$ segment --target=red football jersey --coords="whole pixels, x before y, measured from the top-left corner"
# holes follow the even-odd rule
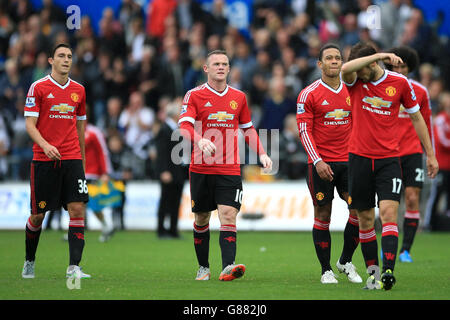
[[[375,82],[369,82],[365,83],[358,78],[351,84],[346,84],[351,97],[353,114],[352,115],[353,124],[349,144],[349,152],[358,155],[370,158],[376,159],[399,156],[398,130],[399,126],[398,119],[400,104],[403,104],[406,112],[413,113],[419,111],[419,106],[413,88],[407,78],[400,74],[386,70],[383,76]]]
[[[206,83],[187,92],[184,98],[179,120],[179,124],[185,121],[192,123],[197,134],[204,138],[211,140],[216,145],[216,150],[215,154],[209,157],[203,156],[196,143],[193,148],[191,158],[190,171],[205,174],[240,175],[240,163],[238,143],[238,128],[244,129],[252,127],[251,117],[245,94],[241,91],[227,85],[226,89],[222,92],[217,92]]]
[[[350,97],[346,87],[341,83],[338,89],[335,90],[319,79],[301,91],[297,100],[297,122],[302,143],[308,155],[308,163],[312,163],[316,164],[321,159],[327,162],[341,162],[348,161],[348,142],[350,135],[352,123],[351,106]]]
[[[403,105],[401,105],[399,115],[399,127],[398,136],[399,140],[400,156],[403,156],[418,153],[423,153],[422,146],[411,120]],[[416,95],[420,110],[427,126],[430,138],[433,142],[433,137],[431,127],[431,118],[432,114],[429,95],[427,89],[421,84],[415,80],[409,79]]]
[[[90,124],[87,124],[85,132],[85,149],[86,165],[85,174],[87,179],[97,180],[101,175],[106,174],[110,174],[112,171],[112,167],[109,156],[109,153],[103,133],[96,127]]]
[[[86,120],[85,91],[83,86],[69,78],[65,85],[61,85],[49,75],[34,82],[30,87],[27,95],[24,112],[24,117],[38,117],[36,126],[41,135],[47,142],[56,147],[61,155],[61,160],[76,159],[82,159],[76,126],[76,120]],[[46,161],[52,161],[45,154],[41,148],[35,143],[33,146],[33,160]]]
[[[439,165],[440,169],[450,171],[450,115],[444,111],[436,116],[434,123],[434,129],[435,143],[436,155]]]

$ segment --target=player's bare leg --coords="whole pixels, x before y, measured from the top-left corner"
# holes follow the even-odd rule
[[[199,212],[194,214],[195,219],[194,223],[193,230],[194,245],[199,266],[199,269],[197,273],[196,280],[210,280],[209,257],[209,246],[210,236],[209,223],[211,215],[211,212]]]
[[[35,278],[34,268],[35,270],[35,256],[37,249],[42,228],[42,223],[44,219],[45,215],[44,213],[41,214],[31,214],[27,221],[26,228],[26,239],[25,243],[26,247],[26,254],[24,266],[22,272],[22,278]]]
[[[90,275],[82,273],[79,264],[82,258],[82,255],[85,243],[84,236],[85,224],[84,226],[85,213],[86,207],[84,203],[80,202],[72,202],[67,204],[67,207],[69,214],[70,219],[69,224],[68,234],[69,250],[69,258],[70,256],[69,266],[66,273],[67,276],[70,276],[78,272],[79,272],[82,278],[90,278]]]
[[[221,226],[220,229],[219,241],[222,254],[222,264],[223,270],[218,280],[229,281],[242,277],[245,271],[245,265],[241,264],[235,264],[237,234],[236,229],[236,217],[239,210],[231,206],[223,205],[218,205],[218,213]]]
[[[405,201],[406,211],[404,217],[404,222],[403,226],[404,234],[403,241],[399,256],[399,262],[411,262],[413,261],[410,255],[410,251],[419,225],[420,217],[420,206],[419,208],[420,193],[421,189],[417,187],[412,187],[410,186],[405,188]]]

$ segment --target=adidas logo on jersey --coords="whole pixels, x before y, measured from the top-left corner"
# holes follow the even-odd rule
[[[213,105],[208,101],[209,102],[205,103],[204,107],[210,107]]]
[[[48,98],[55,98],[51,92],[47,97]]]
[[[322,103],[322,105],[328,105],[330,104],[326,101],[328,100],[324,100]]]

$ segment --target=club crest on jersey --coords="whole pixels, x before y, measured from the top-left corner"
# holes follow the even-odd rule
[[[301,103],[297,103],[297,114],[301,114],[305,112],[304,106],[305,105]]]
[[[25,107],[26,107],[30,108],[35,106],[35,97],[27,97],[26,100]]]
[[[347,96],[346,98],[346,102],[348,106],[351,106],[351,100],[350,96]]]
[[[228,114],[227,112],[219,111],[216,113],[211,114],[208,116],[208,120],[215,120],[219,122],[223,122],[234,119],[234,114]]]
[[[387,87],[385,91],[387,95],[391,97],[395,95],[396,93],[396,88],[392,86],[388,86],[390,87]]]
[[[75,108],[75,107],[69,105],[64,103],[60,103],[62,104],[52,106],[50,110],[51,111],[57,111],[57,112],[65,114],[69,112],[74,112]]]
[[[79,95],[76,93],[71,93],[71,97],[72,101],[77,102],[79,101]]]
[[[391,101],[386,101],[381,98],[377,97],[367,97],[367,96],[362,99],[362,100],[367,103],[376,108],[390,108],[392,103]]]
[[[236,110],[238,107],[238,105],[236,101],[232,100],[230,103],[230,107],[234,110]]]
[[[350,115],[350,111],[346,111],[342,109],[336,109],[332,111],[327,113],[325,116],[325,118],[333,118],[336,120],[342,120]]]

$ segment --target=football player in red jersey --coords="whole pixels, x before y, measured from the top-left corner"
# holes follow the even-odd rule
[[[51,66],[51,74],[35,82],[31,85],[26,98],[24,115],[26,119],[26,129],[34,143],[33,148],[33,160],[31,165],[30,180],[31,197],[30,201],[31,213],[26,225],[26,258],[22,274],[23,278],[34,278],[35,256],[45,212],[58,209],[62,206],[69,212],[70,219],[68,232],[69,254],[70,261],[65,276],[75,276],[90,279],[90,275],[83,273],[79,265],[85,243],[84,238],[84,228],[85,206],[89,199],[85,173],[85,145],[84,136],[86,121],[85,90],[83,86],[69,78],[69,74],[72,64],[72,49],[67,44],[57,44],[48,60]]]
[[[396,281],[393,273],[398,246],[398,236],[397,217],[402,181],[397,133],[399,112],[401,103],[409,115],[427,155],[427,173],[430,178],[435,178],[439,168],[425,122],[420,112],[414,90],[407,78],[402,75],[383,69],[378,63],[379,59],[396,66],[403,61],[393,53],[379,53],[369,44],[359,43],[352,47],[348,61],[342,66],[342,77],[348,88],[352,103],[353,126],[349,144],[349,207],[358,211],[361,247],[368,272],[377,274],[369,277],[367,289],[378,289],[382,287],[386,290],[390,290]],[[383,266],[381,280],[377,278],[379,273],[378,266],[377,241],[374,228],[375,216],[374,211],[376,194],[378,200],[379,212],[382,224],[382,234],[381,245],[383,253]]]
[[[406,211],[404,215],[404,220],[403,227],[404,235],[402,244],[399,255],[399,262],[413,262],[410,253],[414,238],[419,225],[420,215],[420,193],[423,186],[424,176],[424,171],[422,162],[423,154],[421,143],[415,131],[412,123],[407,113],[401,108],[399,114],[399,119],[398,133],[402,174]],[[419,64],[419,58],[417,52],[411,47],[402,46],[390,49],[389,52],[393,53],[404,61],[396,66],[386,64],[387,69],[401,74],[407,76],[414,71]],[[412,79],[409,79],[417,98],[421,113],[426,123],[432,142],[433,138],[431,127],[431,110],[429,94],[425,86]]]
[[[445,216],[450,217],[450,92],[447,91],[441,94],[440,101],[441,110],[434,119],[433,129],[435,140],[436,155],[440,166],[439,177],[433,179],[429,198],[427,203],[425,221],[425,226],[431,231],[440,230],[440,221],[438,218],[438,206],[442,198],[446,199]]]
[[[209,224],[211,211],[217,209],[221,226],[219,240],[222,256],[222,271],[218,280],[230,281],[242,276],[245,271],[245,264],[235,264],[236,246],[236,217],[240,209],[243,194],[239,158],[237,134],[238,129],[243,129],[247,144],[258,154],[264,170],[270,171],[272,167],[272,162],[262,146],[257,133],[253,126],[245,94],[241,91],[231,87],[227,83],[227,77],[230,71],[229,59],[225,51],[216,50],[209,53],[203,68],[207,76],[208,82],[187,92],[184,98],[179,120],[182,135],[194,143],[189,171],[192,208],[195,217],[194,228],[194,245],[199,266],[196,280],[210,280],[209,255],[209,241],[210,237]]]
[[[322,268],[321,282],[325,284],[332,283],[338,283],[330,265],[331,245],[331,237],[329,229],[335,188],[342,199],[347,202],[348,198],[348,142],[352,126],[351,103],[347,89],[340,80],[340,71],[343,63],[340,48],[333,44],[327,44],[320,49],[318,60],[318,66],[322,71],[322,77],[300,92],[297,102],[297,122],[302,143],[308,155],[308,185],[313,202],[314,208],[313,240],[317,256]],[[351,261],[354,252],[359,242],[359,227],[357,215],[355,210],[350,210],[349,218],[344,231],[344,246],[341,256],[336,265],[340,272],[345,272],[350,281],[356,283],[363,282]]]

